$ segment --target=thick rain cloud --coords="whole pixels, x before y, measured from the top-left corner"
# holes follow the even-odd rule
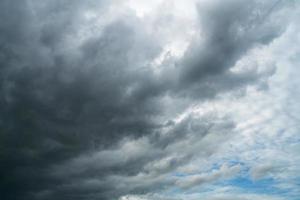
[[[124,1],[90,0],[86,1],[30,0],[19,1],[0,0],[0,179],[0,200],[15,200],[81,199],[85,200],[130,199],[193,199],[178,194],[230,179],[243,172],[246,162],[215,162],[212,171],[208,169],[211,164],[209,159],[222,157],[219,152],[226,154],[228,145],[241,135],[240,123],[231,111],[238,108],[238,102],[227,111],[219,100],[247,98],[249,91],[268,92],[269,79],[277,72],[274,64],[265,64],[253,59],[253,52],[268,48],[290,30],[287,22],[292,18],[293,2],[251,1],[190,1],[186,11],[191,13],[191,18],[175,13],[148,11],[141,15],[142,6],[133,7],[135,1]],[[254,179],[261,179],[268,173],[279,172],[282,166],[269,163],[247,168]],[[174,9],[177,3],[154,2],[157,10]],[[183,35],[185,44],[176,49],[167,49]],[[204,199],[231,199],[230,195],[213,196]],[[239,194],[237,198],[248,199],[252,197]],[[183,29],[173,28],[174,23]],[[201,166],[195,170],[195,162]],[[179,57],[175,51],[183,52]],[[166,196],[164,192],[172,195]]]

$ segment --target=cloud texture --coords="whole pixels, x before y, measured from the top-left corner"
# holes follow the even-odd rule
[[[295,1],[260,1],[222,0],[156,1],[150,3],[146,1],[68,0],[26,0],[22,1],[0,0],[0,200],[45,200],[52,199],[71,200],[197,199],[219,200],[237,198],[242,200],[255,199],[280,199],[284,198],[294,200],[299,193],[299,176],[294,176],[299,170],[299,134],[296,87],[298,70],[294,68],[298,65],[299,41],[299,4]],[[248,188],[251,181],[261,184],[270,184],[274,192],[263,193],[255,189],[255,184]],[[274,155],[280,155],[277,160],[272,159]],[[239,187],[239,181],[247,184]],[[259,183],[266,180],[270,183]],[[251,193],[243,193],[248,189]],[[288,144],[288,149],[282,150]]]

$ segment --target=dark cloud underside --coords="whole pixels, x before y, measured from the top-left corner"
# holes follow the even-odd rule
[[[162,176],[194,157],[193,149],[187,150],[178,157],[172,157],[178,143],[185,140],[193,145],[193,141],[200,141],[208,134],[221,129],[227,131],[233,129],[234,123],[228,118],[213,119],[209,116],[198,118],[192,116],[179,123],[174,123],[168,113],[176,112],[173,104],[183,101],[191,105],[203,100],[211,99],[219,94],[243,88],[249,84],[257,84],[266,76],[256,71],[246,72],[235,72],[229,71],[245,54],[255,46],[268,44],[282,32],[282,26],[272,24],[271,15],[261,18],[266,11],[256,1],[215,1],[206,6],[198,6],[199,20],[197,26],[202,41],[192,41],[183,57],[173,65],[161,66],[162,70],[158,74],[150,68],[151,62],[163,52],[163,45],[157,41],[155,36],[147,31],[143,21],[128,10],[128,15],[113,18],[98,31],[92,29],[84,14],[89,11],[103,12],[104,22],[107,12],[119,1],[49,1],[26,0],[22,1],[0,0],[0,157],[0,200],[81,199],[115,199],[127,193],[145,193],[157,190],[174,184],[174,180]],[[164,167],[157,167],[156,161],[167,158]],[[146,174],[143,180],[137,180],[139,172]],[[166,99],[171,99],[167,106]]]

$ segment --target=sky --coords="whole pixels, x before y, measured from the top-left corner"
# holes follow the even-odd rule
[[[258,200],[300,200],[300,195],[300,34],[300,2],[295,0],[93,0],[0,0],[0,200]]]

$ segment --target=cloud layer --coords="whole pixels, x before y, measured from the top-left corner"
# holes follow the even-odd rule
[[[299,5],[292,1],[242,1],[238,0],[220,1],[190,0],[186,2],[176,1],[124,1],[90,0],[86,1],[50,0],[43,1],[29,0],[18,2],[2,0],[0,4],[0,149],[0,198],[6,200],[18,199],[22,200],[75,199],[91,200],[122,199],[196,199],[200,197],[210,200],[238,198],[242,200],[254,199],[295,199],[299,192],[299,157],[296,153],[299,149],[297,101],[297,75],[300,71],[294,68],[300,62],[297,57],[299,37]],[[261,192],[257,188],[263,185],[266,192]]]

